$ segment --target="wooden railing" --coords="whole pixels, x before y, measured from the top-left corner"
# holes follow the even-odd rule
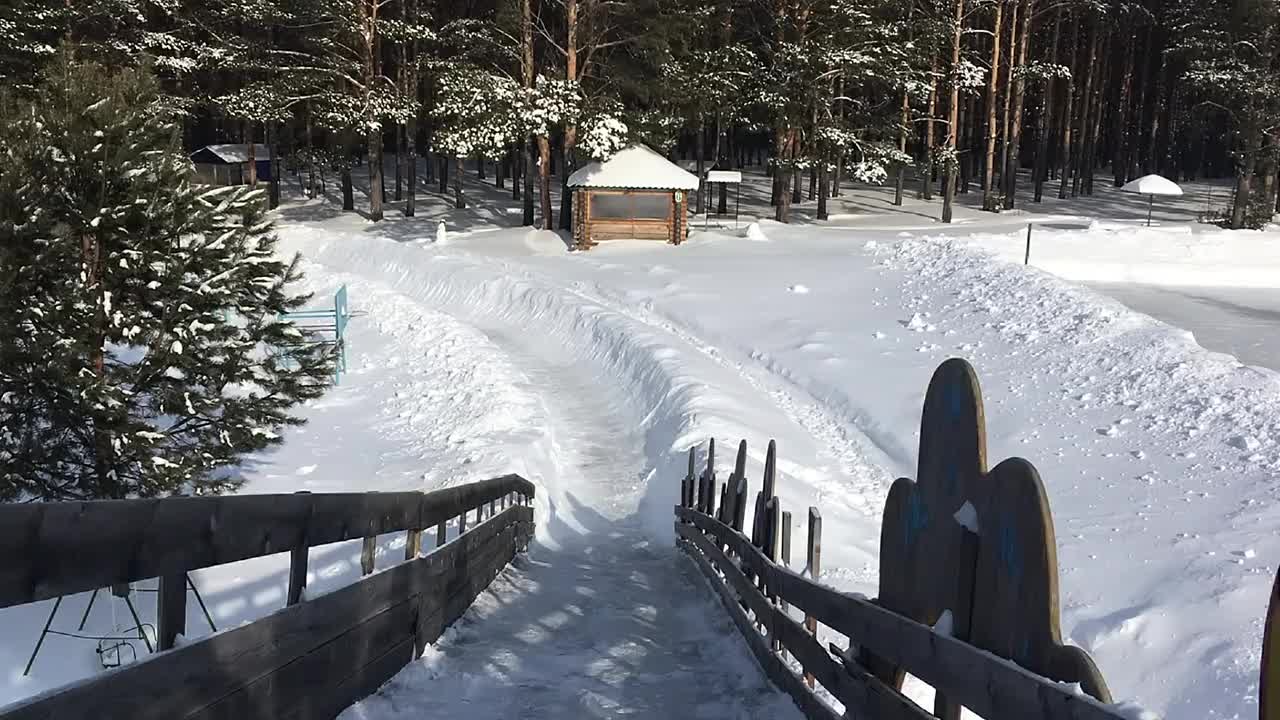
[[[857,718],[958,718],[963,707],[984,718],[1049,718],[1055,720],[1118,720],[1126,716],[1114,707],[1102,676],[1084,650],[1062,644],[1058,623],[1056,551],[1052,523],[1044,490],[1034,466],[1022,459],[1010,459],[987,471],[981,396],[973,369],[962,360],[949,360],[936,371],[925,399],[917,480],[899,479],[890,489],[882,526],[880,596],[874,601],[820,585],[822,523],[818,508],[809,508],[805,564],[798,571],[791,568],[790,518],[775,493],[776,448],[769,443],[762,489],[755,497],[749,538],[745,533],[747,493],[745,441],[740,444],[734,471],[723,485],[716,483],[713,440],[704,472],[696,476],[692,449],[679,507],[675,507],[677,543],[704,573],[772,681],[791,695],[808,718],[834,719],[840,716],[813,690],[814,680]],[[932,713],[900,692],[907,672],[935,689]],[[848,642],[820,644],[819,623]],[[949,630],[933,629],[946,614],[951,618]],[[1062,683],[1077,683],[1090,697],[1078,694]]]
[[[0,608],[158,577],[157,632],[159,655],[0,710],[0,720],[94,716],[118,718],[295,718],[332,717],[385,682],[443,632],[532,537],[534,485],[516,475],[430,492],[263,495],[0,505]],[[291,553],[286,608],[258,620],[171,650],[185,625],[187,571],[282,552]],[[405,562],[320,597],[304,600],[309,547],[362,538],[361,575],[373,574],[377,535],[406,531]],[[422,557],[422,533],[435,528],[435,550]],[[457,536],[448,540],[446,524],[456,517]]]

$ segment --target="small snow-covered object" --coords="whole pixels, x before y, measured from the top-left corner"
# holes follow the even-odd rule
[[[753,241],[762,242],[768,242],[769,238],[760,227],[759,223],[753,222],[746,228],[746,238]]]
[[[808,287],[802,284],[794,284],[787,287],[788,291],[795,294],[807,294],[811,291]]]
[[[447,244],[448,238],[446,224],[444,220],[440,220],[438,223],[436,235],[436,244]]]

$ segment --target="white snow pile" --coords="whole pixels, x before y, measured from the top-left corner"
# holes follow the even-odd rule
[[[745,235],[746,239],[758,242],[769,242],[769,238],[760,226],[759,222],[752,222],[747,227]]]

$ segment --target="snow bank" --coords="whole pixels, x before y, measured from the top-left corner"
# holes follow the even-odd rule
[[[1201,226],[1148,227],[1125,224],[1095,222],[1086,230],[1055,229],[1052,224],[1034,227],[1031,240],[1030,264],[1071,280],[1102,283],[1133,283],[1184,286],[1250,287],[1280,287],[1280,232],[1227,231]],[[1007,234],[977,234],[963,242],[991,252],[1006,261],[1022,264],[1027,246],[1025,229]]]

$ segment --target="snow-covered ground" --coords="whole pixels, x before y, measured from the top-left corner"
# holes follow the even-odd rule
[[[709,591],[672,547],[672,512],[688,447],[716,437],[724,476],[738,438],[750,441],[749,477],[758,488],[765,444],[774,437],[780,448],[778,492],[803,538],[804,509],[815,504],[824,512],[824,583],[875,595],[880,515],[891,479],[914,474],[920,408],[929,374],[946,357],[964,356],[977,366],[985,393],[990,458],[1024,455],[1042,471],[1057,528],[1063,637],[1093,654],[1117,697],[1136,701],[1171,719],[1256,716],[1256,675],[1273,559],[1279,557],[1280,376],[1201,349],[1187,333],[1044,270],[1083,280],[1150,280],[1158,272],[1117,243],[1144,230],[1093,231],[1037,230],[1031,269],[1021,267],[1025,222],[1084,226],[1101,213],[1146,217],[1144,204],[1104,189],[1097,199],[1051,202],[1033,212],[990,217],[962,206],[959,226],[945,230],[930,219],[937,206],[914,200],[894,211],[884,189],[861,189],[833,204],[833,222],[697,233],[682,247],[620,241],[570,255],[558,236],[514,227],[508,196],[474,186],[471,210],[450,212],[436,195],[424,199],[421,219],[372,225],[314,200],[284,209],[283,244],[306,255],[309,282],[324,294],[347,282],[352,300],[351,375],[307,412],[311,424],[291,432],[285,447],[245,469],[249,492],[432,488],[515,470],[538,484],[538,537],[528,558],[506,572],[435,649],[345,716],[375,720],[457,708],[474,717],[797,716],[789,701],[768,686]],[[12,669],[6,697],[17,697],[88,671],[93,648],[62,639],[30,681],[15,681],[49,605],[1,611],[0,662]],[[285,559],[271,558],[204,571],[198,578],[221,624],[240,622],[283,604]],[[316,593],[351,578],[358,548],[336,547],[314,563]],[[1085,249],[1114,249],[1114,265],[1142,269],[1143,275],[1072,276],[1067,263]],[[1156,211],[1166,228],[1140,247],[1182,235],[1199,199]],[[1190,251],[1233,240],[1186,229]],[[712,683],[691,680],[724,660],[731,676]],[[1238,264],[1262,267],[1267,250],[1258,241],[1258,256]],[[389,563],[403,538],[384,539]],[[447,243],[435,243],[441,217],[449,227]],[[1233,252],[1212,249],[1225,265]],[[758,198],[743,211],[761,215]]]

